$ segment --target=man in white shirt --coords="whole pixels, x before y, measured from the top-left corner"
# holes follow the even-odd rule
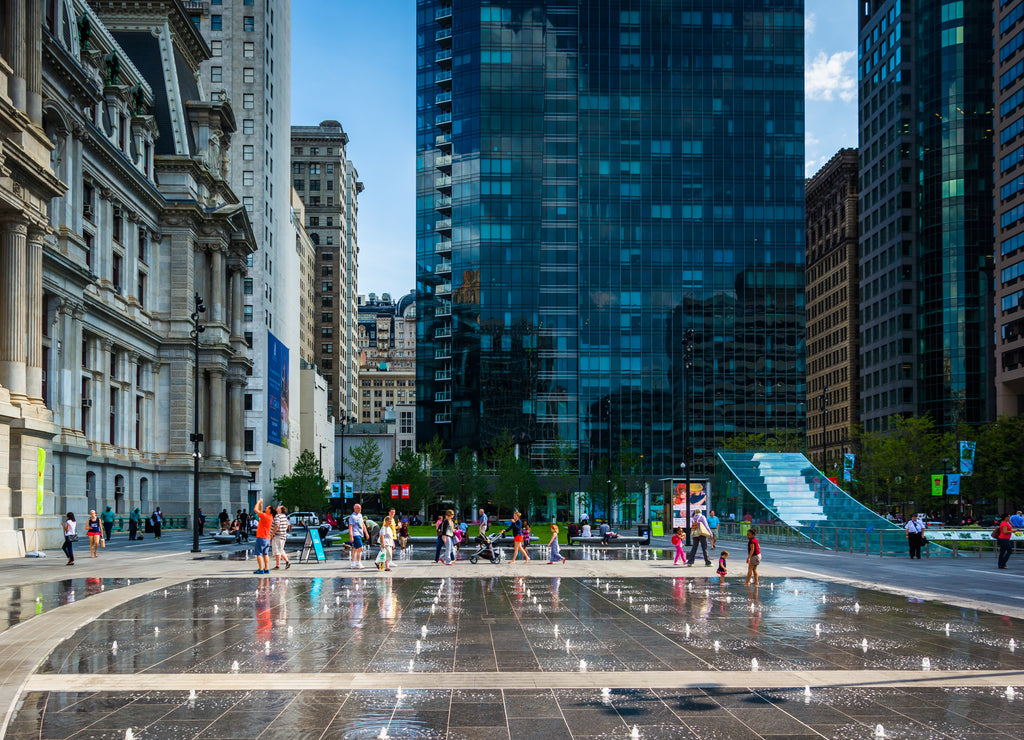
[[[918,520],[916,512],[907,523],[905,527],[909,549],[909,555],[912,560],[914,558],[921,559],[921,550],[924,539],[923,534],[924,524]]]
[[[349,517],[349,531],[351,547],[351,568],[364,568],[361,561],[363,546],[363,537],[369,539],[369,535],[361,513],[361,505],[357,503],[353,508],[353,512]]]

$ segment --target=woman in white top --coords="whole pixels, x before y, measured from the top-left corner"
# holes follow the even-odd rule
[[[590,537],[592,536],[591,532],[591,528],[589,523],[583,523],[581,535],[583,537]]]
[[[391,570],[392,561],[394,546],[394,523],[391,516],[385,517],[379,534],[380,546],[382,551],[385,555],[385,559],[383,563],[383,570],[387,571]]]
[[[68,558],[67,566],[74,565],[73,541],[77,540],[76,526],[77,528],[76,519],[74,513],[69,511],[66,515],[65,521],[63,522],[64,542],[62,549]]]

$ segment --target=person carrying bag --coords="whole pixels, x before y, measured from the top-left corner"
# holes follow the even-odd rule
[[[711,567],[712,563],[708,555],[708,541],[711,536],[711,532],[706,519],[702,513],[698,510],[692,515],[690,527],[692,544],[688,556],[688,560],[687,567],[693,567],[694,561],[698,546],[701,548],[706,567]]]

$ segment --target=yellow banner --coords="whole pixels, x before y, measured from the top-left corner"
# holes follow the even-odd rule
[[[45,471],[46,451],[42,446],[38,450],[37,475],[37,497],[36,506],[37,516],[42,516],[44,512],[44,479]]]

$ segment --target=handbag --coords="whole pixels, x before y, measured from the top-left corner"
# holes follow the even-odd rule
[[[105,548],[105,538],[101,536],[100,541],[100,546],[101,548]]]
[[[999,539],[1000,531],[1001,527],[996,527],[990,534],[991,538],[995,539]]]
[[[68,534],[70,535],[66,535],[66,539],[71,542],[77,542],[79,539],[77,534]]]

